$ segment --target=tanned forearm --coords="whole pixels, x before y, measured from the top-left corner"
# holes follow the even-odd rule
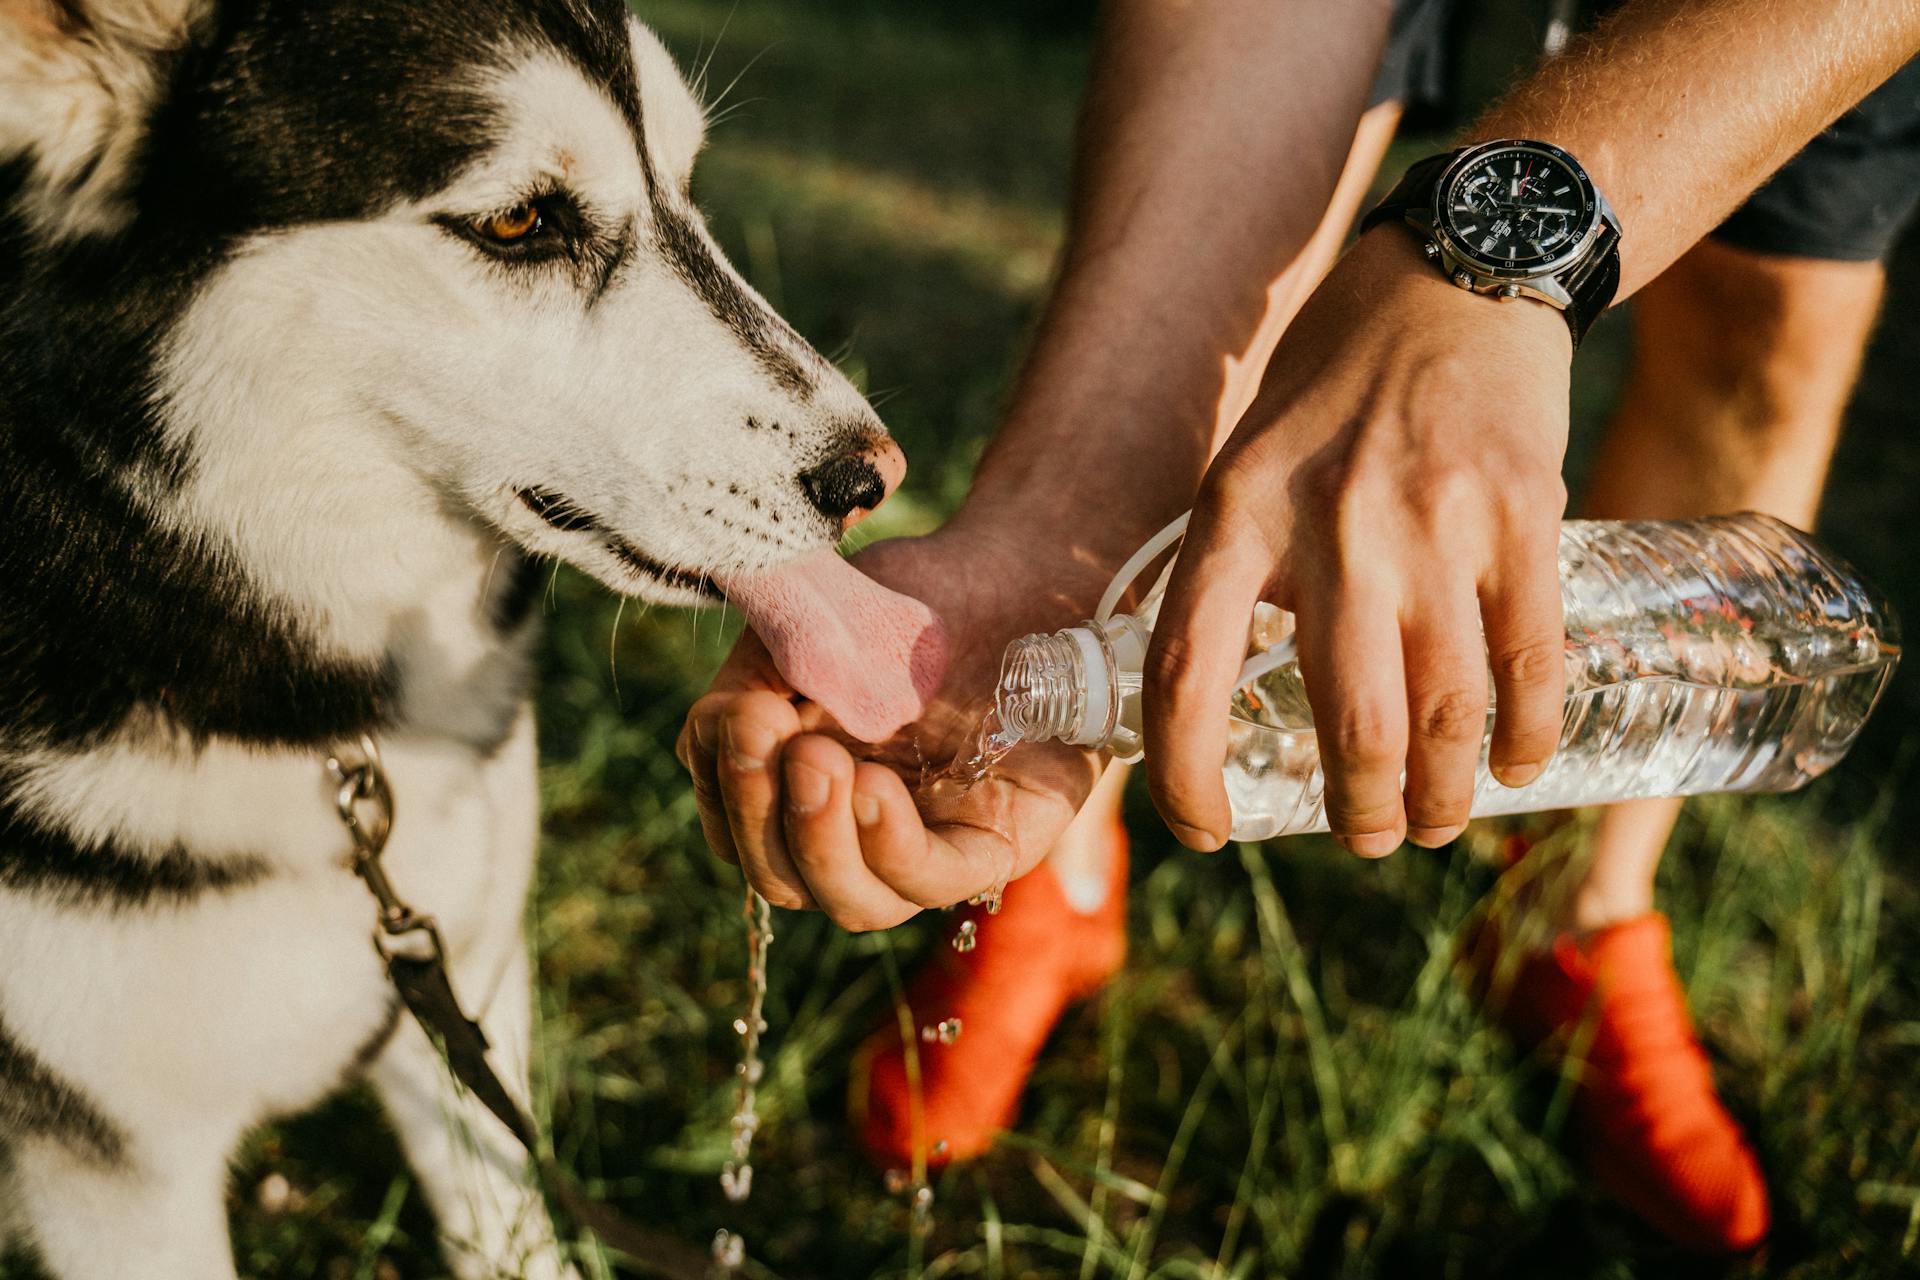
[[[1366,103],[1388,22],[1385,0],[1114,0],[1107,8],[1079,133],[1069,234],[1058,281],[1001,431],[981,464],[965,516],[1038,504],[1047,511],[1076,512],[1076,552],[1111,562],[1188,505],[1227,421],[1215,422],[1230,367],[1253,343],[1275,285],[1296,262],[1322,219]]]
[[[1920,51],[1920,1],[1903,0],[1635,0],[1563,55],[1546,64],[1479,122],[1472,138],[1527,137],[1550,141],[1577,156],[1620,217],[1623,229],[1621,299],[1654,278],[1708,233],[1803,145]]]

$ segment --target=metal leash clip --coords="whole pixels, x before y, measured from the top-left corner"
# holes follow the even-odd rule
[[[368,734],[359,739],[359,761],[349,762],[342,751],[330,752],[325,766],[336,787],[336,811],[355,845],[351,868],[377,900],[379,928],[373,938],[375,949],[386,962],[397,956],[445,964],[447,952],[435,917],[417,911],[398,896],[380,861],[392,829],[395,807],[393,793],[381,762],[377,745]],[[394,945],[399,939],[424,936],[426,947]]]

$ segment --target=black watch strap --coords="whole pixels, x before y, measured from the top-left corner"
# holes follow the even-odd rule
[[[1620,279],[1619,231],[1611,220],[1603,217],[1596,236],[1584,258],[1559,278],[1571,299],[1571,304],[1564,310],[1576,350],[1593,322],[1612,304]]]
[[[1385,221],[1405,222],[1408,214],[1417,210],[1423,211],[1431,206],[1435,187],[1441,174],[1459,153],[1455,151],[1430,156],[1414,164],[1380,202],[1364,215],[1360,227],[1362,234]]]
[[[1572,301],[1563,311],[1576,350],[1593,322],[1612,304],[1619,281],[1618,227],[1608,218],[1603,218],[1598,234],[1583,260],[1557,277]],[[1363,234],[1384,222],[1409,223],[1409,214],[1421,214],[1418,230],[1430,235],[1426,222],[1439,178],[1460,152],[1455,151],[1428,157],[1411,166],[1398,184],[1362,218],[1360,229]]]

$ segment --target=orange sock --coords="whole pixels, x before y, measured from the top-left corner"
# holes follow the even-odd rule
[[[921,1153],[931,1167],[980,1155],[1014,1118],[1024,1086],[1046,1038],[1069,1005],[1096,992],[1124,961],[1128,840],[1117,818],[1109,830],[1110,851],[1106,897],[1091,914],[1074,909],[1052,869],[1044,865],[1006,887],[1001,910],[990,915],[983,906],[960,909],[949,939],[968,923],[973,924],[974,949],[964,955],[943,942],[907,992],[918,1040]],[[864,1148],[884,1167],[910,1168],[915,1154],[914,1100],[896,1019],[891,1018],[859,1050],[852,1075],[852,1112]],[[943,1043],[936,1032],[940,1022],[957,1019],[961,1033],[952,1043]]]
[[[1736,1253],[1755,1247],[1768,1233],[1769,1209],[1765,1181],[1743,1133],[1715,1094],[1709,1062],[1692,1029],[1682,989],[1671,965],[1669,925],[1663,915],[1653,912],[1579,937],[1563,935],[1548,952],[1527,959],[1495,1013],[1522,1047],[1585,1045],[1573,1110],[1573,1130],[1597,1184],[1674,1242],[1703,1253]]]

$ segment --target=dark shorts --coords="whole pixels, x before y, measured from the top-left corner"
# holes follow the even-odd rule
[[[1885,257],[1920,205],[1920,59],[1915,59],[1811,141],[1712,234],[1723,243],[1762,254],[1867,262]],[[1374,91],[1374,102],[1397,101],[1412,109],[1448,106],[1453,90],[1454,43],[1461,35],[1459,19],[1472,0],[1396,0],[1392,28]]]

